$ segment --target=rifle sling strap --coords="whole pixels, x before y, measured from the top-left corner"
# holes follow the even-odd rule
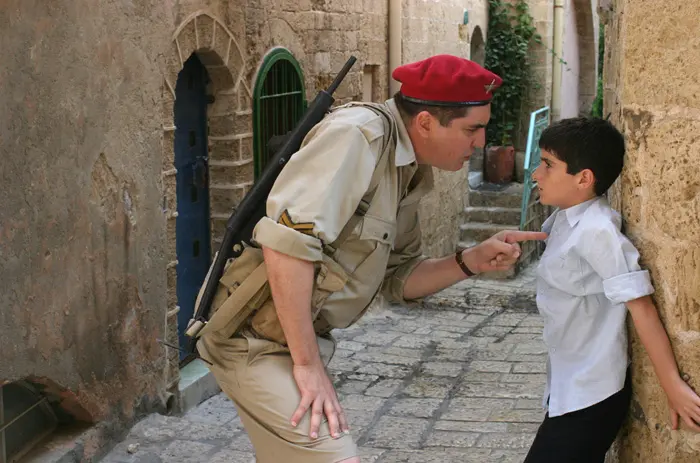
[[[267,282],[267,273],[265,263],[261,262],[255,269],[228,298],[213,315],[197,335],[199,337],[209,332],[220,331],[233,322],[235,327],[250,316],[254,309],[248,303],[253,297]],[[374,170],[368,189],[359,204],[355,212],[337,238],[332,244],[323,246],[328,256],[332,255],[336,248],[346,240],[368,210],[372,200],[385,173],[387,164],[393,156],[395,149],[395,141],[397,134],[397,129],[386,109],[376,104],[355,103],[364,107],[368,107],[383,116],[385,127],[384,146]]]
[[[384,120],[385,131],[384,132],[384,146],[381,154],[373,172],[368,189],[359,204],[356,210],[338,236],[332,243],[323,245],[327,255],[331,256],[340,245],[348,238],[359,222],[369,209],[373,198],[385,173],[387,164],[393,156],[395,152],[395,141],[397,138],[397,129],[392,117],[383,105],[366,103],[356,103],[352,102],[344,106],[359,106],[366,107],[381,115]]]

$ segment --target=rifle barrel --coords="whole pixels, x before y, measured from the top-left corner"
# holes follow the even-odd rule
[[[332,94],[336,91],[341,82],[347,74],[356,61],[356,58],[352,55],[345,64],[335,79],[327,89],[327,93]]]

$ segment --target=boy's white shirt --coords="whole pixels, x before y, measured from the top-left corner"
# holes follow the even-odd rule
[[[654,293],[648,271],[639,269],[639,252],[621,232],[621,218],[604,197],[599,197],[563,210],[557,209],[543,224],[542,231],[549,233],[544,252],[537,269],[537,306],[544,319],[544,341],[548,348],[547,379],[543,403],[546,409],[548,400],[549,416],[553,417],[588,407],[601,401],[623,389],[628,362],[628,352],[625,302]]]

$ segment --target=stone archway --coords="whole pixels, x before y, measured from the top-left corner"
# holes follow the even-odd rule
[[[471,60],[483,66],[485,59],[485,42],[483,34],[481,28],[478,26],[476,26],[471,36],[470,43],[470,60]]]
[[[174,140],[175,135],[174,114],[175,88],[178,76],[188,58],[195,54],[206,70],[210,81],[207,87],[208,102],[207,109],[208,168],[210,205],[211,253],[219,248],[227,220],[232,210],[240,201],[253,182],[252,129],[252,92],[246,80],[246,61],[243,46],[221,19],[206,11],[197,11],[188,16],[175,30],[167,53],[164,59],[163,78],[163,132],[162,159],[163,211],[166,217],[167,249],[167,310],[165,322],[167,343],[178,346],[178,332],[177,317],[179,310],[176,291],[177,273],[176,233],[177,203]],[[179,354],[176,349],[167,348],[167,363],[165,375],[167,389],[176,388],[179,380]]]

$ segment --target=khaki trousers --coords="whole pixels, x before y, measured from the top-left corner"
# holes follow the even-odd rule
[[[222,390],[234,402],[246,431],[255,449],[257,463],[336,463],[359,455],[358,449],[350,435],[342,435],[337,439],[332,439],[325,415],[319,429],[318,438],[314,439],[309,438],[310,409],[295,429],[291,426],[290,420],[300,401],[300,394],[293,377],[293,362],[288,348],[272,341],[257,338],[247,330],[240,336],[226,339],[214,333],[205,334],[196,344],[201,356],[212,363],[209,367]],[[317,337],[322,359],[327,366],[335,350],[335,343],[331,338]]]

